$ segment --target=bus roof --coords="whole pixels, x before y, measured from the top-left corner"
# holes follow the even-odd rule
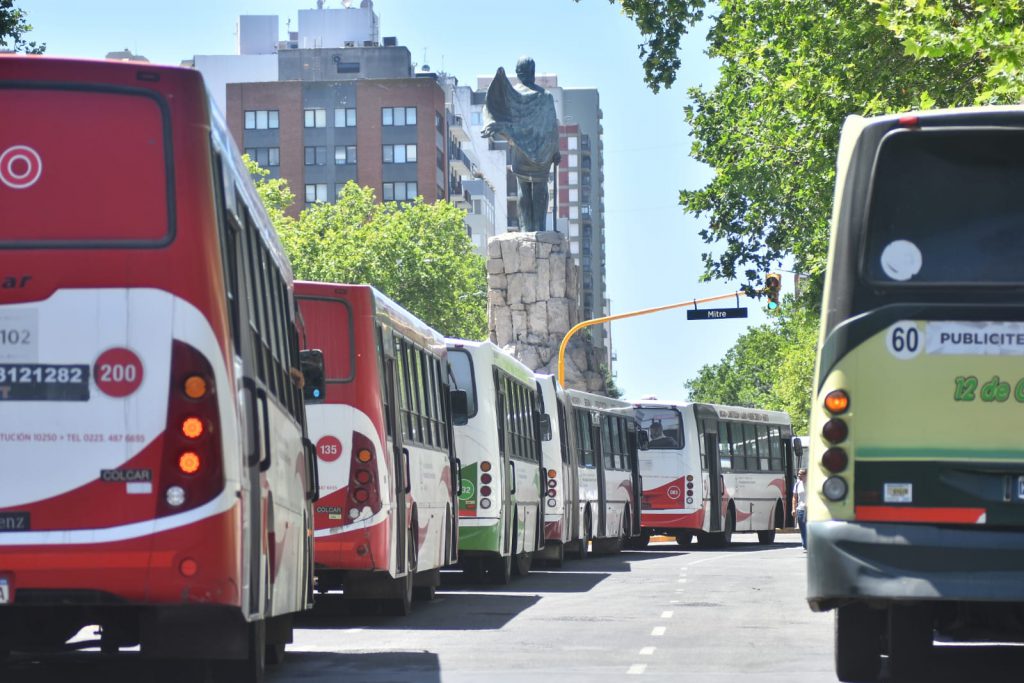
[[[427,343],[442,348],[446,345],[443,336],[423,321],[371,285],[359,284],[329,283],[309,281],[295,281],[295,296],[299,298],[313,296],[334,299],[352,299],[361,298],[372,303],[374,316],[385,320],[394,328],[423,343]]]
[[[476,341],[453,338],[447,338],[446,342],[449,349],[465,349],[470,351],[470,355],[476,359],[485,359],[492,364],[504,370],[516,378],[525,382],[536,382],[535,373],[519,360],[490,341]]]

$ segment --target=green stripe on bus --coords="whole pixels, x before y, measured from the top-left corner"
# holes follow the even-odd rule
[[[500,541],[499,526],[496,519],[494,524],[486,526],[464,526],[459,529],[459,551],[477,551],[500,552]]]
[[[854,457],[859,460],[917,460],[940,461],[1017,461],[1024,462],[1024,451],[1014,451],[1005,449],[993,450],[972,449],[974,450],[929,448],[873,448],[857,447]]]

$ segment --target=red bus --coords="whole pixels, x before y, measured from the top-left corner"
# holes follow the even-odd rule
[[[371,286],[296,282],[296,294],[305,329],[303,360],[307,422],[319,462],[320,498],[315,507],[315,559],[318,591],[344,588],[345,599],[360,605],[382,601],[392,614],[408,615],[414,596],[431,600],[440,581],[440,568],[457,562],[458,467],[453,448],[447,358],[445,338]]]
[[[211,106],[198,71],[145,64],[0,56],[0,415],[0,655],[59,647],[86,625],[99,625],[103,652],[140,644],[143,656],[216,660],[217,680],[262,680],[266,654],[278,660],[291,636],[291,615],[312,604],[311,503],[316,494],[314,453],[304,437],[304,418],[297,374],[298,350],[290,267],[220,116]]]

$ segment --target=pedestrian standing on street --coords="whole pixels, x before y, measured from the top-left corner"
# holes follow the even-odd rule
[[[806,550],[807,545],[806,536],[806,480],[807,470],[804,468],[800,468],[797,474],[797,481],[794,488],[793,494],[792,507],[795,511],[797,521],[801,537],[802,548]]]

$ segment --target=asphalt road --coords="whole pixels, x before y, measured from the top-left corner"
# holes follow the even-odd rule
[[[805,558],[795,534],[780,534],[774,546],[758,546],[754,536],[737,536],[733,546],[724,550],[679,549],[673,544],[652,544],[649,550],[568,562],[560,569],[535,566],[530,575],[503,587],[464,584],[459,572],[448,572],[434,602],[416,604],[412,615],[406,618],[350,614],[339,593],[320,596],[316,611],[300,619],[285,662],[267,676],[271,683],[441,683],[525,681],[585,682],[602,681],[743,681],[799,683],[835,680],[832,658],[833,615],[811,613],[804,602]],[[141,682],[167,678],[166,671],[128,652],[113,659],[88,651],[31,659],[19,658],[1,678],[5,681]],[[1024,647],[940,646],[920,681],[1020,681],[1024,676]],[[186,680],[210,680],[200,671]]]

